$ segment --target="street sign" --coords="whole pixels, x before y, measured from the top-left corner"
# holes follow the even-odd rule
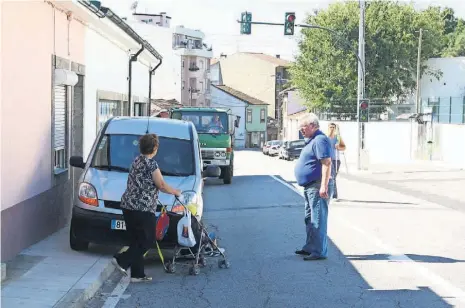
[[[251,33],[251,29],[252,13],[248,12],[245,12],[241,13],[241,29],[240,33],[243,34],[250,35]]]
[[[284,35],[294,35],[294,33],[295,21],[296,17],[294,12],[286,12],[285,15],[284,31]]]

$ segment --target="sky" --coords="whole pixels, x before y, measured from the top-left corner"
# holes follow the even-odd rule
[[[275,22],[283,23],[285,12],[296,12],[296,23],[302,23],[307,15],[315,9],[324,9],[335,0],[139,0],[136,12],[141,13],[155,13],[165,12],[172,17],[171,26],[182,25],[187,28],[198,29],[206,34],[205,42],[213,47],[214,57],[219,57],[220,53],[229,54],[236,52],[260,52],[272,55],[280,55],[283,59],[293,60],[298,51],[297,45],[300,35],[300,29],[296,27],[295,36],[283,36],[283,26],[252,25],[252,35],[240,35],[240,25],[237,21],[244,10],[252,13],[252,21]],[[419,0],[414,2],[416,7],[424,8],[431,4],[439,6],[448,6],[456,10],[456,15],[465,18],[465,0]],[[115,12],[122,17],[132,14],[130,7],[136,0],[102,0],[102,5],[109,7]]]

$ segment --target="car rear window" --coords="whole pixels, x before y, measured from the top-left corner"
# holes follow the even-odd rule
[[[129,172],[129,169],[135,158],[140,154],[139,149],[139,135],[128,135],[113,134],[109,135],[105,135],[101,140],[94,155],[91,166],[100,169],[114,171]],[[159,148],[155,158],[163,175],[186,176],[195,174],[195,161],[193,145],[191,141],[172,138],[159,137]]]
[[[297,141],[293,141],[289,143],[289,147],[294,147],[305,146],[305,142],[304,140],[301,140]]]

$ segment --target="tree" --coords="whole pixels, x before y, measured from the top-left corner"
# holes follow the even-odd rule
[[[444,57],[458,57],[465,56],[465,20],[457,18],[453,10],[447,7],[443,12],[444,19],[445,23],[445,30],[446,40],[445,44],[444,49],[441,55]]]
[[[443,13],[435,7],[419,12],[410,5],[381,1],[373,1],[366,4],[365,33],[365,96],[372,98],[400,98],[412,92],[416,85],[416,76],[418,41],[418,31],[421,27],[425,30],[422,42],[422,61],[434,56],[440,55],[445,43],[444,36],[445,25]],[[358,51],[359,6],[357,2],[344,2],[330,5],[327,10],[318,11],[307,17],[307,23],[329,28],[339,33],[340,38],[326,31],[315,29],[303,29],[303,39],[299,42],[300,53],[291,69],[292,84],[298,88],[310,107],[320,109],[343,103],[356,102],[357,92],[357,59],[354,53]],[[426,66],[421,66],[422,73],[433,74]],[[350,49],[343,40],[349,41]]]

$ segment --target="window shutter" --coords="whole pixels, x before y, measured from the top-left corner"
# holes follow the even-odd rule
[[[54,88],[54,150],[64,149],[66,144],[66,114],[67,116],[66,109],[66,104],[67,90],[65,85],[56,85]]]

